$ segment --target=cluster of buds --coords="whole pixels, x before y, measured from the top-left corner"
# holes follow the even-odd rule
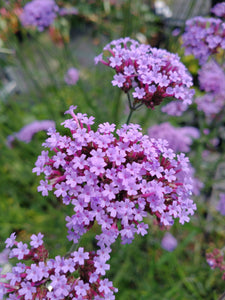
[[[225,268],[224,253],[220,250],[216,248],[213,251],[206,254],[206,258],[207,262],[209,265],[211,269],[218,269],[223,273],[222,278],[224,281],[225,279]]]

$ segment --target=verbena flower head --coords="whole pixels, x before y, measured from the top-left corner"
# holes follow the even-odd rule
[[[66,257],[57,256],[53,259],[48,258],[48,251],[44,246],[42,240],[43,236],[40,232],[38,235],[32,235],[30,245],[15,240],[15,234],[6,240],[7,249],[11,258],[19,260],[12,269],[12,270],[5,275],[0,275],[0,279],[4,278],[4,282],[0,282],[0,295],[2,300],[4,295],[10,299],[23,299],[27,300],[32,299],[41,300],[45,299],[50,300],[75,299],[83,300],[102,299],[115,300],[114,293],[118,291],[107,278],[103,279],[99,271],[101,264],[101,270],[106,269],[104,262],[104,258],[94,252],[85,252],[84,248],[80,247],[75,251],[72,252]]]
[[[223,69],[215,62],[212,60],[203,66],[199,72],[199,81],[201,89],[207,92],[205,95],[197,97],[195,101],[197,104],[198,110],[203,111],[207,118],[209,122],[214,119],[214,117],[220,113],[225,106],[225,74]]]
[[[115,40],[105,46],[103,50],[106,57],[103,59],[103,53],[95,58],[96,63],[100,62],[114,69],[116,73],[112,81],[113,86],[117,86],[123,90],[126,93],[132,90],[132,95],[134,99],[135,103],[143,103],[149,108],[154,109],[155,106],[160,104],[166,97],[172,97],[179,100],[183,106],[183,110],[187,109],[187,107],[192,101],[193,92],[190,88],[192,85],[192,78],[188,73],[186,67],[181,63],[177,54],[173,54],[163,49],[152,48],[151,46],[143,44],[129,38],[120,38],[122,39]]]
[[[23,26],[31,26],[38,27],[36,28],[40,31],[44,31],[43,30],[51,25],[56,17],[59,9],[54,0],[34,0],[30,2],[29,2],[24,6],[24,10],[21,16],[21,21]]]
[[[46,131],[50,128],[55,128],[55,122],[50,120],[43,120],[41,121],[33,121],[33,122],[26,125],[18,132],[11,135],[7,137],[8,142],[7,142],[9,147],[12,147],[12,144],[15,139],[17,139],[26,143],[29,143],[32,139],[34,135],[38,132],[42,131]]]
[[[177,247],[178,243],[176,239],[171,233],[167,232],[164,236],[161,242],[161,247],[166,250],[170,252],[171,252]]]
[[[219,64],[214,61],[215,60],[210,60],[210,61],[202,66],[198,73],[198,78],[200,86],[201,89],[207,92],[212,92],[217,94],[221,94],[225,93],[225,75],[224,71]]]
[[[172,126],[170,123],[166,122],[161,124],[152,126],[148,130],[148,134],[150,138],[163,139],[167,140],[170,148],[174,150],[176,153],[181,152],[188,152],[191,150],[190,147],[193,142],[194,139],[198,139],[200,137],[200,133],[198,129],[193,127],[188,126],[180,128]],[[193,179],[193,194],[195,195],[199,195],[201,190],[204,185],[203,184],[199,179],[194,176],[195,172],[194,168],[190,165],[190,173]]]
[[[223,3],[217,3],[211,10],[212,13],[219,17],[221,17],[225,18],[225,2],[221,2]]]
[[[72,67],[68,69],[66,73],[64,78],[65,82],[69,85],[75,85],[79,79],[79,71],[75,68]]]
[[[218,205],[217,204],[217,209],[221,214],[221,215],[225,216],[225,193],[221,193],[220,195],[220,199]]]
[[[188,127],[188,126],[180,128],[172,126],[169,122],[165,122],[158,125],[151,126],[148,130],[148,135],[152,138],[158,138],[165,139],[169,142],[169,147],[173,149],[176,152],[188,152],[190,151],[190,147],[193,142],[193,139],[196,139],[200,137],[200,133],[198,129],[193,127]]]
[[[207,122],[211,122],[222,110],[224,108],[225,102],[224,95],[219,94],[219,95],[211,93],[209,93],[202,96],[196,98],[195,101],[197,105],[197,107],[199,111],[203,111],[206,117],[207,121]]]
[[[192,54],[198,59],[200,64],[204,64],[208,59],[209,56],[218,52],[220,48],[225,49],[225,24],[222,20],[214,18],[194,17],[194,18],[187,20],[184,34],[182,35],[183,43],[183,47],[185,47],[185,54],[188,55]]]
[[[46,178],[41,181],[38,189],[43,195],[47,195],[49,190],[53,190],[56,197],[61,198],[65,204],[71,203],[74,207],[74,215],[66,218],[69,233],[68,238],[77,243],[80,237],[92,226],[95,220],[100,226],[103,232],[97,237],[100,248],[109,247],[120,233],[123,243],[129,243],[133,240],[135,233],[143,235],[147,233],[148,225],[144,223],[143,219],[148,213],[155,215],[160,224],[167,226],[173,225],[175,217],[182,224],[189,221],[189,216],[193,214],[196,206],[190,198],[192,191],[192,179],[190,175],[189,160],[183,153],[176,155],[165,140],[151,139],[147,136],[142,134],[140,126],[136,124],[125,125],[116,130],[114,124],[105,123],[99,125],[96,131],[92,131],[93,117],[88,118],[86,114],[79,113],[75,115],[73,111],[74,107],[71,107],[68,112],[74,117],[65,121],[63,125],[70,130],[70,135],[62,136],[54,130],[49,132],[49,137],[44,145],[52,152],[42,151],[33,170],[39,175],[44,172]]]

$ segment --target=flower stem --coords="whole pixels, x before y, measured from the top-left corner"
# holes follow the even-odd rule
[[[126,123],[128,126],[129,123],[134,110],[131,106],[130,111],[130,112],[127,119]]]

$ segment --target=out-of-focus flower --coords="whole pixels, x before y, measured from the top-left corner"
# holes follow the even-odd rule
[[[203,111],[207,118],[208,122],[209,122],[214,119],[215,116],[221,111],[224,106],[224,100],[220,95],[216,95],[211,93],[210,94],[206,94],[202,96],[196,98],[195,101],[197,105],[197,107],[199,111]]]
[[[32,139],[33,135],[40,131],[46,131],[50,128],[55,128],[55,122],[50,120],[44,120],[40,121],[35,121],[29,124],[24,126],[20,131],[9,136],[8,135],[7,142],[8,146],[11,147],[14,140],[17,139],[26,143],[29,143]]]
[[[7,249],[4,249],[0,254],[0,265],[3,265],[8,263],[9,259],[9,252],[11,252]]]
[[[21,22],[23,26],[32,26],[37,27],[38,31],[43,31],[43,30],[51,25],[56,17],[59,9],[54,0],[34,0],[24,5],[24,10],[21,16]]]
[[[169,147],[173,149],[176,152],[188,152],[190,151],[190,147],[193,141],[193,139],[197,139],[200,137],[200,133],[198,129],[193,127],[184,127],[180,128],[172,126],[169,122],[166,122],[161,124],[152,126],[148,130],[148,135],[152,138],[160,138],[165,139],[169,142]]]
[[[77,15],[78,13],[78,9],[74,7],[64,7],[59,9],[59,14],[60,16],[71,15]]]
[[[225,265],[224,254],[224,250],[220,250],[216,248],[214,248],[213,251],[208,252],[206,255],[206,260],[209,265],[211,269],[219,269],[222,273],[222,279],[225,280]]]
[[[223,193],[220,194],[220,199],[218,205],[217,204],[217,209],[221,214],[221,215],[225,216],[225,194]]]
[[[202,66],[198,73],[198,78],[200,86],[201,89],[207,92],[211,92],[219,94],[220,92],[221,94],[225,93],[225,75],[224,71],[219,64],[214,61],[215,60],[210,60],[210,61]]]
[[[64,77],[64,79],[66,83],[66,84],[71,85],[75,85],[79,79],[79,72],[76,68],[70,67],[72,68],[69,68]]]
[[[189,88],[193,85],[192,79],[184,65],[180,61],[179,56],[162,49],[153,48],[149,45],[141,44],[136,41],[129,38],[120,38],[122,39],[115,40],[108,44],[103,48],[104,52],[95,58],[95,63],[100,62],[114,69],[116,73],[112,82],[113,86],[117,86],[127,93],[132,90],[132,95],[135,103],[143,103],[149,108],[154,109],[155,106],[160,104],[164,99],[169,97],[177,99],[181,103],[180,112],[186,110],[188,106],[192,103],[192,98],[195,90]],[[103,60],[103,53],[107,55]]]
[[[198,129],[193,127],[188,127],[188,126],[180,128],[172,126],[170,123],[166,122],[161,124],[152,126],[148,130],[148,134],[150,138],[155,138],[159,139],[159,138],[167,140],[169,144],[169,147],[175,151],[176,152],[188,152],[191,150],[190,147],[193,142],[193,139],[197,139],[200,137],[200,133]],[[201,190],[204,185],[203,184],[199,179],[194,176],[195,172],[194,168],[190,165],[191,175],[193,179],[193,191],[192,191],[194,195],[199,195]]]
[[[180,28],[176,28],[172,31],[172,35],[176,37],[177,36],[181,33],[181,29]]]
[[[211,12],[215,14],[216,16],[225,18],[225,2],[221,2],[223,3],[217,3],[211,10]]]
[[[171,233],[167,232],[164,236],[161,242],[161,246],[163,249],[168,251],[171,252],[177,247],[178,243],[176,239]]]
[[[198,59],[200,64],[204,64],[206,62],[210,55],[217,53],[220,48],[225,49],[225,24],[222,20],[214,18],[194,17],[194,18],[187,20],[184,34],[182,36],[183,42],[183,46],[185,49],[185,54],[188,55],[192,54]]]
[[[215,61],[211,60],[211,61],[207,63],[200,69],[199,74],[199,81],[201,89],[207,92],[205,95],[197,97],[195,100],[197,107],[199,111],[203,111],[207,118],[209,122],[219,113],[220,113],[225,106],[225,75],[224,71]]]

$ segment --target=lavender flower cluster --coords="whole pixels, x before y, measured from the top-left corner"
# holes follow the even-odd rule
[[[148,133],[149,137],[159,139],[164,139],[168,141],[168,144],[171,149],[177,153],[180,152],[188,152],[191,150],[190,147],[193,141],[193,139],[196,139],[200,137],[200,133],[198,129],[193,127],[188,126],[180,128],[172,126],[170,123],[166,122],[158,125],[153,126],[148,129]],[[190,165],[189,164],[190,172],[190,173],[193,179],[193,194],[195,195],[199,195],[201,190],[202,189],[204,185],[199,179],[194,176],[195,172],[195,169]]]
[[[72,67],[68,69],[64,77],[64,79],[67,85],[75,85],[79,79],[79,72],[76,68]]]
[[[104,54],[108,53],[110,55],[103,59],[103,52],[95,58],[95,63],[100,62],[114,69],[116,73],[112,81],[113,86],[117,86],[127,93],[132,89],[133,90],[132,95],[135,103],[143,103],[149,108],[154,109],[155,106],[161,104],[164,98],[172,97],[177,99],[179,103],[179,110],[182,111],[186,110],[189,104],[191,104],[194,91],[189,89],[192,85],[192,78],[188,73],[186,67],[181,63],[177,54],[173,54],[165,50],[154,48],[148,45],[138,43],[138,42],[129,38],[120,38],[122,39],[115,40],[108,44],[103,48]],[[176,109],[172,112],[176,115]]]
[[[65,121],[63,125],[70,130],[72,136],[62,136],[54,130],[49,133],[49,137],[44,145],[55,153],[50,157],[48,151],[42,151],[33,170],[38,175],[45,173],[45,180],[41,180],[38,189],[45,197],[51,189],[58,198],[62,197],[63,204],[73,204],[75,215],[66,218],[69,235],[68,239],[77,244],[80,237],[92,226],[95,220],[100,225],[102,232],[97,238],[101,251],[110,246],[120,234],[122,243],[131,243],[135,234],[146,235],[148,226],[142,219],[149,213],[156,216],[159,223],[168,226],[172,225],[176,217],[181,224],[189,221],[189,215],[193,214],[196,206],[190,198],[192,191],[192,180],[190,175],[189,160],[183,153],[176,155],[165,140],[149,139],[149,136],[142,135],[140,126],[133,124],[123,126],[115,132],[115,125],[107,123],[100,124],[96,132],[91,129],[94,117],[87,118],[86,114],[75,114],[73,105],[67,113],[71,114],[73,118]],[[114,131],[118,137],[113,136]]]
[[[12,147],[14,140],[17,139],[26,143],[29,143],[32,139],[35,134],[40,131],[46,131],[50,128],[55,128],[55,122],[50,120],[46,120],[38,121],[37,120],[26,125],[18,132],[14,133],[7,138],[7,143],[9,147]]]
[[[186,21],[186,26],[184,34],[182,35],[183,43],[183,47],[185,47],[185,54],[188,55],[193,54],[198,60],[201,65],[205,63],[208,59],[210,55],[217,53],[221,49],[225,50],[225,24],[222,20],[215,18],[207,18],[198,16],[193,18]]]
[[[101,267],[101,263],[104,264],[104,258],[93,252],[85,252],[83,248],[79,247],[76,251],[71,252],[67,258],[57,256],[53,259],[48,259],[48,252],[43,243],[43,234],[31,235],[30,250],[28,244],[16,241],[16,235],[14,232],[6,241],[6,248],[10,249],[9,258],[16,258],[20,261],[5,275],[0,275],[1,278],[6,279],[10,283],[4,283],[0,282],[0,299],[8,295],[8,299],[22,299],[27,300],[31,299],[44,300],[51,300],[74,299],[81,300],[85,299],[89,300],[93,299],[98,300],[102,299],[115,300],[114,292],[118,291],[107,278],[101,280],[101,275],[98,271]],[[30,260],[33,262],[29,265]],[[26,265],[26,260],[29,263]],[[98,263],[97,268],[95,265]]]
[[[188,126],[180,128],[172,126],[169,122],[165,122],[158,125],[151,126],[148,130],[148,135],[153,138],[158,138],[165,139],[169,142],[169,147],[173,149],[176,152],[188,152],[190,151],[190,147],[193,141],[193,139],[196,139],[200,137],[200,133],[198,129],[193,127],[188,127]]]
[[[23,13],[21,15],[21,22],[24,27],[28,26],[32,26],[37,27],[38,31],[43,31],[43,30],[51,25],[56,17],[59,9],[57,5],[54,0],[34,0],[32,1],[27,3],[24,7]]]
[[[211,10],[212,13],[219,17],[224,18],[225,18],[225,2],[221,2],[223,3],[217,3]]]
[[[217,210],[219,211],[221,215],[225,216],[225,193],[220,193],[220,199],[217,206]]]
[[[222,67],[219,66],[214,60],[210,60],[209,62],[203,65],[199,72],[199,81],[200,87],[203,91],[207,92],[205,95],[197,97],[195,101],[197,104],[198,110],[203,111],[209,121],[215,118],[215,116],[219,114],[225,106],[225,73]]]

